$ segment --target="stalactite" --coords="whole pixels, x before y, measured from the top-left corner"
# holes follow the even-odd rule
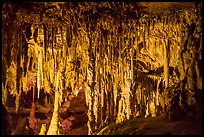
[[[125,108],[126,118],[129,119],[130,119],[131,113],[130,103],[131,89],[131,78],[129,72],[130,74],[130,67],[129,66],[131,65],[127,64],[126,65],[126,74],[125,79],[126,83],[125,84],[125,90],[126,94],[125,92],[126,95],[124,99],[125,99],[125,100],[126,110]]]
[[[148,17],[146,24],[145,23],[145,28],[146,32],[145,30],[145,35],[147,35],[146,40],[146,46],[147,50],[148,50],[150,46],[149,41],[150,36],[149,38],[150,29],[149,31],[149,25],[150,19]]]
[[[108,123],[110,119],[111,115],[110,117],[110,110],[111,112],[110,105],[111,105],[110,102],[111,104],[110,99],[110,91],[111,93],[110,89],[110,85],[109,78],[107,75],[107,67],[108,59],[107,52],[107,48],[103,50],[105,50],[105,52],[103,52],[103,58],[104,56],[103,61],[103,67],[104,65],[103,70],[103,76],[105,81],[106,91],[105,90],[106,96],[106,102],[105,100],[106,106],[106,118],[105,122],[106,122]],[[108,47],[108,40],[106,35],[105,34],[103,38],[104,44],[105,45],[103,46]]]
[[[95,123],[94,127],[95,125],[94,130],[96,130],[99,126],[99,122],[98,124],[99,117],[98,113],[100,113],[99,103],[100,99],[99,101],[100,94],[98,82],[98,79],[97,72],[100,76],[100,73],[98,73],[97,68],[98,70],[97,66],[98,68],[97,59],[96,44],[98,44],[97,41],[97,39],[95,39],[96,41],[95,40],[93,44],[94,46],[94,52],[93,54],[95,55],[93,55],[95,59],[95,67],[94,65],[96,75],[95,76],[95,80],[96,82],[94,88],[93,101],[94,99],[93,106],[93,111],[96,125]]]
[[[180,80],[183,80],[185,77],[184,65],[183,61],[183,57],[182,53],[183,47],[181,47],[179,51],[178,58],[178,67],[180,75]],[[180,35],[181,39],[182,42],[183,40],[182,39],[182,35],[179,31],[178,34]],[[181,46],[181,44],[178,45]],[[181,30],[181,27],[180,28]]]
[[[95,120],[96,126],[95,124],[94,130],[96,130],[98,126],[97,124],[99,124],[98,118],[98,114],[99,108],[98,110],[99,106],[99,98],[100,94],[98,88],[98,84],[95,85],[95,90],[94,91],[96,92],[94,97],[93,108],[93,112],[95,116]]]
[[[37,76],[38,82],[37,84],[38,88],[38,97],[39,99],[40,91],[40,90],[42,86],[43,80],[44,82],[43,77],[43,53],[42,52],[44,51],[40,50],[39,52],[38,61],[38,78]]]
[[[59,76],[59,90],[58,88],[59,96],[59,106],[61,106],[63,101],[63,88],[64,90],[62,82],[63,79],[62,74],[62,70],[61,71],[60,69],[61,73]],[[60,68],[61,70],[62,68],[63,67]],[[60,65],[61,65],[61,64],[60,63]]]
[[[94,123],[95,118],[93,114],[93,103],[94,99],[93,101],[94,94],[93,94],[95,83],[95,69],[94,71],[95,67],[95,60],[93,56],[92,49],[92,36],[91,32],[92,33],[90,29],[89,23],[91,23],[89,17],[88,19],[88,23],[87,21],[86,28],[89,36],[89,44],[88,48],[89,64],[87,70],[88,74],[87,78],[88,82],[87,80],[88,86],[89,86],[87,91],[88,93],[87,92],[88,96],[87,94],[88,102],[88,107],[89,107],[87,115],[88,116],[88,120],[87,124],[88,128],[88,134],[92,134],[94,131],[95,124]]]
[[[160,84],[162,79],[161,78],[157,80],[157,84],[156,93],[156,105],[159,105],[159,89],[160,91],[159,86]]]
[[[101,102],[101,108],[100,112],[101,110],[100,114],[101,112],[100,117],[101,115],[100,120],[103,121],[103,117],[104,113],[103,115],[104,103],[104,98],[105,94],[104,96],[104,91],[102,87],[102,80],[100,76],[99,77],[99,90],[101,93],[101,97],[100,95],[101,99],[99,100],[101,100],[100,104]],[[103,126],[103,122],[101,122],[100,126]]]
[[[152,20],[151,15],[148,20],[148,38],[150,38],[151,34],[151,26]]]
[[[43,25],[43,27],[44,31],[43,29],[44,35],[44,57],[45,55],[44,60],[46,63],[47,59],[47,46],[48,48],[47,39],[47,25]]]
[[[112,78],[109,74],[108,76],[110,84],[110,119],[109,123],[113,122],[114,120],[114,96],[113,85]]]
[[[155,21],[156,23],[155,18],[153,15],[152,27],[154,31],[155,25]]]
[[[51,66],[49,65],[51,60],[51,50],[49,46],[49,44],[48,37],[47,37],[49,32],[49,28],[48,25],[44,31],[44,33],[45,33],[45,30],[46,32],[46,34],[44,34],[45,37],[46,41],[44,41],[44,42],[46,46],[46,51],[44,52],[48,52],[46,54],[46,58],[44,62],[43,63],[43,73],[44,71],[43,76],[43,86],[44,90],[48,93],[50,93],[51,89],[50,84],[50,70]],[[45,57],[45,54],[44,55]]]
[[[106,100],[107,102],[107,97],[106,90],[107,90],[105,85],[105,81],[103,77],[102,79],[102,83],[103,97],[104,95],[103,99],[104,107],[103,105],[102,115],[102,119],[103,123],[102,126],[104,126],[106,118],[107,107],[107,103]]]
[[[114,83],[113,87],[114,93],[114,103],[116,107],[117,101],[118,96],[117,95],[118,91],[117,87],[118,89],[118,73],[114,73]]]
[[[61,91],[62,89],[62,95],[60,96],[63,96],[63,92],[66,91],[63,89],[66,89],[66,72],[65,74],[66,70],[66,62],[67,62],[66,58],[67,60],[66,55],[67,48],[66,37],[66,33],[67,33],[65,29],[66,28],[62,28],[61,34],[62,38],[62,45],[63,43],[62,48],[62,55],[63,61],[62,62],[63,66],[62,75],[62,81],[61,85],[62,83],[61,89],[62,87]]]
[[[16,113],[17,113],[19,109],[19,105],[21,92],[21,79],[22,73],[21,60],[22,46],[21,47],[22,41],[22,36],[21,34],[23,33],[20,33],[17,35],[18,39],[18,49],[17,60],[16,75],[17,73],[16,82],[16,92],[15,94],[16,98],[15,102],[16,106]],[[19,29],[18,32],[20,31],[21,32]]]
[[[66,34],[67,45],[70,49],[71,46],[71,42],[72,36],[71,30],[71,26],[70,24],[67,28],[67,36]],[[67,51],[66,54],[68,51],[67,49]]]
[[[98,104],[97,115],[97,116],[96,120],[97,118],[96,122],[97,120],[96,124],[98,129],[101,125],[101,114],[102,116],[101,112],[102,108],[103,103],[102,105],[103,101],[102,103],[103,98],[102,94],[101,91],[102,93],[101,86],[100,77],[101,76],[97,77],[96,81],[97,79],[96,87],[97,85],[97,92],[99,93],[96,93],[97,97],[97,102],[98,100],[97,104],[98,102],[97,106]]]
[[[165,46],[164,49],[164,74],[165,84],[165,88],[169,87],[168,86],[169,80],[169,48],[170,44],[169,46],[169,40],[165,41],[166,44],[163,46]]]
[[[167,15],[166,23],[165,21],[166,25],[170,25],[168,24],[170,20],[171,21],[171,15],[169,15],[168,17]],[[173,22],[174,21],[171,22],[172,24]]]
[[[111,67],[110,65],[111,69],[110,67],[111,71],[110,69],[111,84],[111,91],[112,89],[111,96],[111,100],[112,114],[112,121],[116,122],[115,121],[115,117],[116,113],[115,115],[116,111],[115,113],[116,101],[115,101],[117,98],[117,96],[115,96],[115,91],[114,86],[115,84],[114,79],[113,60],[114,56],[113,58],[113,46],[114,40],[113,36],[110,36],[111,41],[110,44],[110,63]],[[113,28],[114,30],[114,27]]]
[[[121,51],[120,45],[121,43],[121,39],[119,39],[119,44],[120,42],[119,47],[119,51],[118,66],[119,64],[118,69],[120,70],[118,70],[120,82],[120,86],[123,92],[123,85],[124,87],[123,83],[124,85],[123,78],[123,68],[122,64],[123,66],[122,61],[120,50]],[[122,110],[123,112],[123,98],[122,100],[123,95],[122,93],[121,97],[122,96],[119,102],[118,110],[118,114],[116,122],[119,122],[123,121],[124,116],[123,115]]]
[[[132,84],[134,81],[133,82],[134,74],[134,66],[133,62],[134,54],[133,39],[133,35],[132,37],[133,32],[129,32],[131,33],[131,37],[130,42],[131,48],[130,53],[131,63],[130,67],[131,65],[131,73],[130,74]]]
[[[170,44],[169,46],[169,40],[167,40],[166,42],[165,40],[165,43],[164,47],[165,45],[164,50],[164,75],[165,85],[165,89],[168,87],[169,83],[169,48]],[[167,94],[165,91],[164,96],[164,100],[165,104],[169,103],[167,101],[168,96],[167,98]]]
[[[104,112],[103,109],[104,111],[105,101],[104,103],[105,97],[102,82],[102,76],[100,70],[101,72],[101,62],[100,58],[102,53],[101,46],[102,48],[102,39],[101,26],[98,28],[100,29],[98,33],[98,51],[97,49],[98,53],[98,57],[96,61],[97,62],[96,75],[98,75],[99,93],[100,91],[100,105],[101,103],[100,108],[100,118],[99,118],[101,122],[100,121],[100,126],[103,126],[103,121],[102,123],[103,119]]]
[[[108,91],[109,93],[108,88],[107,81],[104,76],[104,72],[105,68],[103,66],[104,62],[105,64],[104,59],[101,63],[100,69],[100,73],[103,83],[104,101],[103,100],[104,104],[103,115],[103,121],[105,125],[106,120],[108,117],[109,106],[107,105],[109,105],[108,100]],[[102,55],[103,57],[103,53],[102,51]],[[103,38],[102,41],[104,40]]]
[[[55,54],[54,45],[54,39],[55,35],[54,31],[54,27],[51,28],[51,32],[50,32],[52,37],[51,46],[51,51],[50,56],[51,54],[49,61],[49,66],[50,70],[49,68],[50,72],[49,73],[50,81],[53,85],[54,81],[54,77],[53,73],[54,75],[55,63],[54,58]]]
[[[56,46],[56,36],[55,27],[52,27],[52,55],[54,63],[54,68],[56,68],[55,57],[54,47]]]
[[[27,83],[28,85],[27,81],[28,77],[27,76],[27,72],[25,76],[22,76],[22,84],[23,90],[24,92],[28,91],[27,86],[28,86]]]
[[[9,67],[5,65],[2,65],[2,98],[3,96],[2,102],[5,107],[7,103],[8,90],[7,92],[6,88],[7,82],[6,74],[7,76],[7,71]],[[6,52],[3,52],[4,51],[6,51],[7,47],[7,35],[3,35],[2,38],[2,60],[2,64],[6,64],[7,59],[6,58],[5,56]],[[2,28],[2,33],[5,33],[6,30]]]
[[[143,46],[146,50],[147,47],[146,46],[146,39],[145,34],[146,28],[144,23],[143,25],[143,33],[142,31],[143,35]]]
[[[39,55],[38,60],[37,67],[38,65],[37,72],[37,86],[38,91],[37,94],[38,92],[37,97],[38,99],[40,95],[41,83],[41,79],[40,75],[41,77],[40,72],[40,61],[41,59]],[[38,51],[40,52],[42,51]],[[39,53],[39,54],[40,54],[41,53]]]
[[[12,44],[11,46],[12,42],[11,44],[12,40],[11,32],[12,28],[11,28],[10,27],[6,33],[7,39],[6,52],[6,62],[8,67],[10,67],[11,61],[11,48]],[[12,27],[12,24],[11,26]]]
[[[161,20],[162,20],[162,24],[163,26],[162,25],[164,31],[165,29],[165,23],[166,17],[162,17]]]

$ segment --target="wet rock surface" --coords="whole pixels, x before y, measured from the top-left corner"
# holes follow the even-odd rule
[[[186,120],[178,121],[171,121],[166,118],[164,117],[166,116],[161,116],[157,117],[137,118],[126,120],[120,123],[113,123],[108,126],[104,128],[96,134],[99,135],[201,135],[202,133],[201,121]]]

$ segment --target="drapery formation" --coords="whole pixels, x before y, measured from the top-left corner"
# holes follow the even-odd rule
[[[164,111],[162,112],[167,112],[168,107],[170,107],[169,103],[173,97],[169,97],[172,91],[167,90],[187,77],[187,86],[192,91],[196,89],[202,89],[200,65],[202,44],[201,37],[201,24],[200,11],[187,11],[173,10],[168,12],[151,14],[137,11],[135,7],[130,4],[118,3],[102,3],[97,5],[96,3],[65,3],[59,4],[45,3],[41,3],[37,6],[47,9],[37,8],[33,12],[25,8],[19,9],[11,4],[3,4],[4,11],[2,33],[2,100],[5,105],[8,94],[12,92],[16,97],[16,112],[18,112],[21,92],[26,91],[29,83],[34,82],[28,77],[29,73],[35,73],[37,77],[38,98],[40,98],[39,94],[41,87],[47,92],[54,91],[56,100],[53,116],[58,117],[58,106],[62,101],[62,96],[65,91],[66,87],[71,86],[73,92],[77,92],[81,86],[85,88],[86,96],[86,101],[88,108],[88,122],[89,134],[93,134],[99,129],[112,122],[120,122],[138,116],[154,116],[158,113],[157,106],[161,105]],[[52,131],[51,127],[47,134],[58,134],[58,130]],[[57,127],[57,120],[52,119]],[[187,42],[190,37],[193,43]],[[15,16],[10,22],[11,15]],[[14,9],[12,13],[9,9]],[[193,59],[189,59],[192,55]]]

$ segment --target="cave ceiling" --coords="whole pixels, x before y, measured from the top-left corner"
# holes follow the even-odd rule
[[[128,2],[24,2],[20,3],[3,3],[2,12],[2,26],[9,29],[9,24],[15,23],[17,28],[26,28],[22,25],[28,24],[30,25],[37,24],[38,26],[45,25],[55,27],[62,27],[67,28],[67,26],[76,26],[80,32],[85,31],[90,34],[91,31],[94,36],[97,31],[101,31],[101,34],[106,37],[107,35],[115,37],[122,36],[124,40],[128,39],[131,37],[137,39],[138,43],[133,43],[133,48],[140,48],[141,43],[145,43],[145,39],[148,38],[148,40],[151,45],[159,39],[164,39],[169,38],[174,44],[172,50],[176,51],[180,48],[174,48],[175,47],[179,46],[180,39],[177,30],[181,27],[179,24],[184,21],[184,25],[190,25],[193,18],[187,17],[196,12],[196,2]],[[149,49],[147,54],[146,50],[140,52],[145,56],[140,57],[142,61],[151,62],[151,63],[155,62],[154,66],[162,67],[163,63],[163,56],[161,52],[153,52],[153,49]],[[176,62],[171,58],[170,65],[175,67]],[[182,20],[184,15],[188,20]],[[125,47],[121,49],[121,53],[125,50]],[[155,23],[156,24],[156,29],[154,29]],[[89,29],[86,29],[88,25]],[[140,35],[139,37],[135,35]],[[143,35],[142,38],[140,36]],[[161,44],[157,44],[158,46]]]
[[[3,4],[3,9],[6,8],[11,9],[10,14],[13,14],[18,11],[25,15],[24,21],[28,20],[28,23],[36,14],[40,15],[40,21],[46,24],[50,24],[47,22],[54,22],[58,21],[60,23],[70,23],[69,21],[71,16],[73,15],[79,19],[77,20],[79,20],[84,17],[92,16],[92,19],[96,21],[97,22],[105,16],[109,16],[112,20],[117,21],[122,16],[124,16],[131,20],[136,20],[139,18],[143,17],[145,15],[157,15],[161,15],[176,14],[173,12],[178,11],[176,12],[183,10],[193,10],[195,9],[194,2],[138,2],[127,2],[123,3],[119,2],[24,2],[20,3],[12,3],[8,6],[7,6]],[[3,14],[3,20],[7,18],[6,14]],[[29,16],[27,19],[25,18]],[[45,20],[41,20],[43,18]]]

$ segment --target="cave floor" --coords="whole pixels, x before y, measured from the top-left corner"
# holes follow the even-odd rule
[[[107,126],[97,133],[97,135],[201,135],[202,133],[202,122],[197,120],[198,121],[192,120],[172,121],[168,120],[165,116],[161,115],[163,116],[154,117],[150,117],[142,118],[143,117],[138,118],[134,118],[129,120],[126,120],[120,123],[113,123],[108,126]]]
[[[127,120],[126,120],[120,123],[111,123],[98,132],[93,134],[102,135],[201,135],[202,133],[202,121],[196,120],[190,120],[170,121],[163,115],[160,116],[154,117],[145,117],[147,118],[141,117],[134,118]],[[88,133],[88,129],[87,124],[84,124],[84,116],[79,119],[77,117],[77,122],[76,122],[74,127],[66,128],[68,129],[61,134],[65,135],[87,135]],[[28,112],[27,114],[21,114],[17,117],[18,116],[11,116],[16,119],[22,118],[27,119],[24,123],[22,122],[17,122],[20,120],[14,120],[14,119],[11,121],[16,121],[17,123],[22,123],[18,125],[17,124],[16,131],[18,131],[14,134],[18,135],[21,134],[28,135],[32,135],[37,133],[34,133],[29,131],[32,131],[28,129],[29,125],[28,118],[29,120],[29,116]],[[40,124],[37,132],[38,135],[40,133],[39,132],[41,124]],[[25,125],[27,130],[23,129],[23,125]]]

